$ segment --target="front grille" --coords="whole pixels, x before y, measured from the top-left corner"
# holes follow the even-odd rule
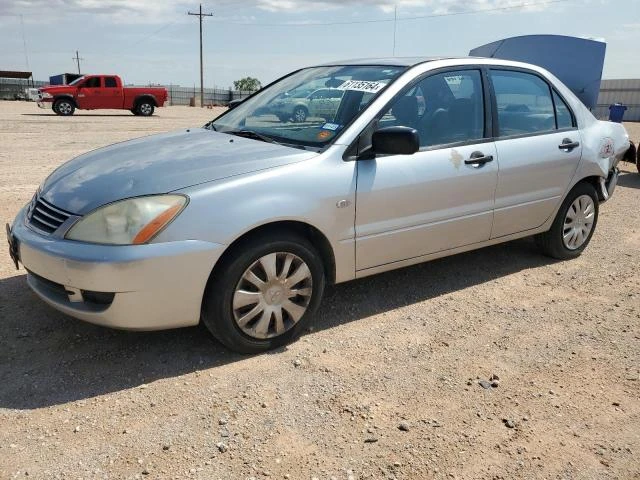
[[[55,207],[37,195],[31,209],[29,215],[29,221],[32,226],[41,231],[50,234],[56,231],[56,230],[72,215]]]

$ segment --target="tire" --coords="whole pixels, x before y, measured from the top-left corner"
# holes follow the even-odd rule
[[[138,103],[138,104],[136,108],[137,114],[140,116],[149,116],[153,115],[155,107],[153,103],[151,101],[147,100],[143,100]]]
[[[292,116],[293,121],[296,123],[302,123],[306,120],[308,113],[307,109],[306,108],[302,106],[297,106],[299,107],[295,107]]]
[[[131,109],[130,112],[135,115],[137,116],[138,114],[137,110],[135,109]]]
[[[74,114],[76,108],[74,102],[66,98],[62,98],[55,101],[53,107],[52,105],[52,109],[57,115],[64,116],[70,116]]]
[[[592,185],[586,182],[580,182],[569,193],[563,202],[549,231],[535,236],[536,242],[544,254],[557,259],[564,260],[578,257],[588,245],[596,228],[599,211],[599,205],[596,190]]]
[[[325,283],[323,263],[315,248],[304,238],[293,234],[287,235],[267,234],[246,242],[227,257],[211,276],[203,297],[202,321],[215,338],[228,348],[240,353],[253,354],[273,349],[291,342],[308,326],[321,301]],[[257,287],[246,277],[263,284],[262,288]],[[266,274],[265,263],[276,275]],[[285,274],[287,279],[296,283],[283,282]],[[288,264],[288,273],[283,273]],[[283,321],[278,323],[278,315]],[[257,280],[250,273],[256,274]]]

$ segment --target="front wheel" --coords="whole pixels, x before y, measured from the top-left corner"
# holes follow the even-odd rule
[[[248,354],[258,353],[284,345],[297,337],[310,322],[321,301],[325,283],[324,270],[320,257],[314,248],[306,239],[293,235],[286,237],[269,235],[261,237],[249,242],[235,252],[213,273],[206,290],[203,302],[202,321],[214,336],[229,349]]]
[[[598,218],[599,206],[596,190],[591,184],[584,182],[576,185],[569,193],[563,202],[559,210],[550,230],[536,236],[536,241],[546,255],[562,260],[575,258],[581,254],[589,243],[595,230]]]
[[[75,110],[75,106],[71,100],[65,99],[58,99],[54,104],[52,108],[54,112],[58,115],[63,116],[72,116]]]

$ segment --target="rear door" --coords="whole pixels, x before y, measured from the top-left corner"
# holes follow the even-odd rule
[[[373,159],[357,161],[356,250],[356,264],[359,271],[480,242],[487,241],[490,237],[498,172],[495,147],[491,134],[487,82],[480,69],[468,68],[430,73],[410,86],[391,103],[360,137],[364,150],[369,146],[372,130],[389,126],[415,127],[420,137],[420,150],[412,155],[383,155]]]
[[[499,170],[492,239],[539,227],[551,216],[560,202],[578,166],[582,152],[581,138],[574,116],[567,103],[545,78],[532,71],[497,67],[489,70],[494,96],[496,147],[499,165]]]
[[[104,82],[103,95],[103,108],[112,109],[123,109],[123,89],[118,86],[118,82],[116,76],[106,76],[102,78]]]
[[[77,102],[80,109],[92,109],[103,108],[103,100],[102,78],[98,76],[93,76],[84,80],[83,82],[79,87],[77,95]]]

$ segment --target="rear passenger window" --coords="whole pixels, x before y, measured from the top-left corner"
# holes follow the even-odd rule
[[[574,126],[572,116],[570,110],[566,104],[558,94],[554,90],[553,95],[557,121],[557,129],[571,128]]]
[[[555,130],[556,126],[554,107],[549,86],[546,82],[536,75],[520,72],[511,71],[491,70],[491,76],[495,92],[498,112],[499,137],[536,133]]]
[[[105,77],[105,88],[115,88],[117,87],[117,83],[115,77]]]

